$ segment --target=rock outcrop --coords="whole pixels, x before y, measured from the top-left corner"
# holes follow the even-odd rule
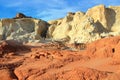
[[[86,13],[80,12],[73,13],[71,12],[67,14],[67,16],[61,19],[56,20],[52,21],[49,21],[49,22],[51,25],[48,30],[48,35],[54,39],[52,40],[62,41],[67,39],[68,41],[66,42],[72,43],[76,43],[74,42],[81,43],[88,43],[96,40],[99,39],[106,37],[119,35],[120,34],[119,27],[119,20],[120,12],[119,14],[120,9],[119,9],[120,7],[116,6],[111,6],[107,8],[103,5],[100,5],[96,6],[92,8],[88,9],[88,11]]]
[[[34,42],[36,40],[40,40],[38,41],[42,40],[42,37],[46,37],[46,35],[49,25],[48,23],[42,20],[40,20],[32,18],[21,18],[21,17],[18,19],[2,19],[0,22],[0,40],[12,40],[10,39],[15,40],[22,42]]]
[[[31,17],[27,16],[22,13],[17,13],[14,19],[25,18],[33,18]]]
[[[11,19],[4,19],[0,20],[0,40],[11,40],[9,39],[16,40],[22,42],[45,42],[44,39],[45,37],[50,38],[50,42],[52,38],[53,41],[60,41],[70,43],[89,43],[96,40],[107,37],[120,35],[120,22],[119,16],[120,18],[120,7],[118,6],[114,6],[106,7],[103,5],[99,5],[88,9],[88,11],[86,13],[78,11],[79,12],[72,13],[74,12],[69,12],[64,18],[56,19],[58,20],[53,20],[46,22],[42,20],[32,18],[21,13],[18,13],[15,18]]]
[[[120,32],[120,22],[119,24],[120,20],[119,18],[120,16],[120,6],[109,6],[108,10],[109,8],[109,14],[110,18],[108,19],[109,21],[110,26],[111,24],[111,31],[118,32]]]

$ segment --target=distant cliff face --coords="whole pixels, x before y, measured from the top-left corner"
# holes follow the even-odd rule
[[[17,16],[17,18],[11,19],[2,19],[0,22],[0,40],[12,40],[10,39],[15,40],[22,42],[35,42],[36,40],[41,41],[43,37],[46,37],[46,35],[48,28],[49,24],[46,22],[45,21],[32,18],[30,18],[23,16],[25,17],[19,16],[21,17]]]
[[[54,39],[52,40],[66,41],[67,39],[67,42],[73,43],[77,42],[78,43],[88,43],[104,37],[114,36],[119,35],[120,29],[120,18],[119,20],[120,12],[120,7],[116,6],[111,6],[107,8],[103,5],[99,5],[97,6],[96,6],[92,8],[88,9],[89,10],[85,13],[81,12],[71,13],[71,12],[67,14],[67,16],[61,19],[56,20],[52,21],[48,21],[51,25],[48,30],[48,35]]]

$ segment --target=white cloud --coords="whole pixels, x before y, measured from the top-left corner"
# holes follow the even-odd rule
[[[41,12],[38,11],[36,16],[39,17],[40,17],[45,20],[55,19],[60,18],[65,16],[67,12],[71,12],[69,11],[75,12],[75,9],[74,8],[70,8],[66,7],[67,8],[62,9],[64,8],[57,10],[59,9],[48,9]]]
[[[30,14],[30,12],[36,14],[32,17],[42,18],[40,19],[48,20],[60,18],[65,16],[67,12],[75,12],[77,9],[77,7],[74,7],[68,6],[67,2],[64,0],[58,1],[60,0],[44,0],[46,1],[40,0],[35,0],[37,1],[33,0],[30,1],[26,2],[25,1],[20,4],[18,4],[18,6],[17,5],[17,2],[15,6],[13,3],[8,6],[6,7],[19,7],[21,8],[17,8],[17,11],[19,11],[19,10],[26,13],[27,15],[27,13]],[[33,9],[34,7],[34,10],[33,11],[29,9]],[[44,5],[42,7],[42,9],[40,5]],[[13,4],[13,6],[11,5]]]
[[[22,5],[24,3],[20,2],[15,2],[13,3],[7,4],[6,7],[17,7]]]
[[[58,18],[65,15],[66,13],[70,11],[74,11],[74,9],[67,4],[66,0],[59,0],[61,1],[57,0],[28,0],[30,1],[26,0],[21,0],[15,1],[17,0],[12,0],[8,2],[4,2],[4,1],[1,3],[6,5],[2,5],[8,8],[13,8],[18,12],[24,12],[26,14],[30,14],[28,15],[32,14],[31,16],[44,19],[45,20],[53,19]]]
[[[68,5],[68,1],[70,0],[18,0],[4,1],[6,0],[2,1],[4,0],[0,1],[0,5],[2,5],[9,8],[15,8],[16,11],[21,12],[19,11],[23,12],[28,15],[31,16],[39,18],[46,20],[54,19],[58,18],[63,17],[65,16],[67,12],[74,12],[78,10],[85,10],[85,11],[89,8],[95,5],[100,4],[106,4],[107,6],[112,4],[113,5],[119,4],[120,2],[119,0],[106,0],[108,1],[102,0],[90,0],[92,1],[86,0],[81,0],[79,1],[75,0],[77,4],[75,4],[72,6],[71,7],[69,3]]]
[[[3,6],[8,7],[35,7],[36,8],[40,6],[41,5],[45,5],[42,7],[46,6],[51,7],[55,7],[63,5],[65,6],[66,5],[66,1],[64,0],[59,0],[61,1],[57,0],[28,0],[30,1],[26,0],[17,0],[19,1],[15,0],[13,0],[6,2],[7,1],[2,1],[1,6],[3,3]]]

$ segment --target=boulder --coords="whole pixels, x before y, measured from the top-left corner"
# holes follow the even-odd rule
[[[17,13],[14,19],[25,18],[33,18],[25,15],[26,14],[21,13]]]
[[[99,21],[103,26],[104,28],[109,29],[107,25],[107,21],[106,16],[107,16],[106,11],[106,9],[104,5],[99,5],[97,6],[96,6],[92,8],[88,9],[87,13],[86,11],[86,16],[89,16],[93,18],[95,22]]]

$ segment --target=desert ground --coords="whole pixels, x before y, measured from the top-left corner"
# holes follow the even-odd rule
[[[89,44],[83,44],[87,46],[81,49],[81,46],[81,45],[82,44],[76,45],[78,46],[80,46],[80,47],[76,48],[75,45],[71,44],[67,45],[68,44],[64,45],[61,43],[57,42],[39,43],[40,44],[33,43],[23,44],[13,41],[10,40],[1,42],[0,49],[1,49],[0,60],[0,74],[1,72],[0,79],[3,80],[120,80],[120,52],[119,48],[120,44],[120,36],[115,36],[117,37],[104,38],[96,41]]]
[[[106,7],[103,5],[99,5],[89,9],[85,12],[77,11],[79,12],[69,12],[65,17],[58,19],[54,20],[46,21],[28,16],[27,16],[22,13],[18,13],[15,17],[11,18],[8,18],[0,19],[0,74],[0,80],[120,80],[120,17],[120,6],[112,6]]]

